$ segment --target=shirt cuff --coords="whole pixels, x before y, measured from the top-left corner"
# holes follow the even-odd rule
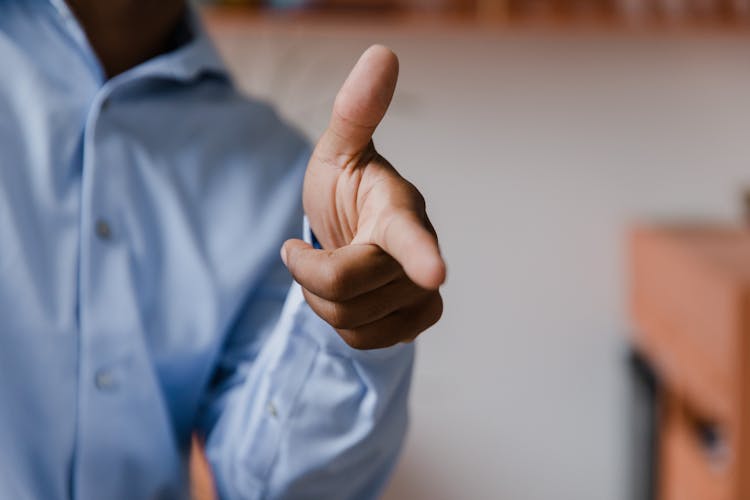
[[[304,241],[311,245],[316,249],[322,249],[322,245],[319,242],[312,230],[309,223],[309,219],[304,215],[304,227],[303,231],[304,231],[303,235]]]

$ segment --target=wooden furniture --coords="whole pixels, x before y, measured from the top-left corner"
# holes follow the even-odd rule
[[[290,14],[294,17],[313,17],[333,15],[355,15],[370,19],[397,16],[411,18],[426,17],[451,22],[455,21],[497,24],[503,26],[536,22],[560,24],[603,23],[608,26],[626,25],[709,26],[725,27],[738,25],[745,27],[750,21],[750,0],[205,0],[210,11],[227,11],[261,14],[281,15]]]
[[[656,498],[662,500],[750,500],[750,354],[750,229],[700,225],[636,228],[631,237],[632,315],[635,325],[634,343],[637,350],[651,365],[659,379],[658,470]]]

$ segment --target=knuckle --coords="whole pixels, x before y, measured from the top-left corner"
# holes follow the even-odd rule
[[[426,208],[426,201],[423,195],[414,185],[410,183],[410,191],[413,201],[415,205],[420,211],[424,212]]]
[[[422,321],[418,324],[416,330],[408,337],[412,340],[428,329],[433,326],[441,319],[443,311],[443,300],[439,293],[435,293],[433,297],[429,299],[424,305]]]
[[[425,329],[429,328],[438,322],[441,318],[443,313],[444,307],[443,301],[441,295],[437,292],[435,296],[431,301],[430,306],[430,311],[428,317],[428,323]]]
[[[349,315],[346,307],[338,303],[330,303],[328,307],[327,321],[335,328],[340,329],[344,329],[352,326],[349,319]]]
[[[432,320],[432,325],[436,324],[442,317],[444,310],[444,305],[442,300],[439,296],[439,299],[435,308]]]
[[[341,300],[345,297],[347,284],[344,270],[334,262],[329,261],[323,270],[324,276],[322,283],[324,297],[331,300]]]
[[[342,338],[348,346],[356,350],[369,350],[375,348],[362,333],[354,330],[342,330],[338,332]]]
[[[391,207],[388,207],[381,210],[381,212],[377,215],[375,235],[375,239],[378,241],[382,241],[387,240],[399,215],[399,212],[395,209]]]
[[[423,195],[415,185],[406,179],[402,179],[401,191],[407,200],[409,200],[409,205],[415,208],[419,211],[423,211],[426,207],[426,201]]]
[[[303,288],[303,294],[307,303],[319,317],[335,329],[342,329],[351,328],[353,323],[352,316],[348,308],[343,304],[330,301],[319,297]]]

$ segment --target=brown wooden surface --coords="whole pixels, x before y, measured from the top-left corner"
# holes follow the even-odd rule
[[[432,8],[425,8],[425,4],[395,0],[380,8],[364,5],[360,8],[330,6],[323,8],[313,6],[295,9],[276,9],[262,6],[234,5],[204,5],[202,11],[209,24],[215,29],[245,27],[269,24],[301,23],[307,26],[312,25],[355,26],[364,24],[391,27],[436,27],[440,29],[485,29],[490,31],[512,29],[551,29],[598,30],[653,31],[670,33],[681,30],[714,32],[718,31],[746,33],[750,31],[750,13],[738,12],[730,15],[690,13],[678,16],[669,16],[657,8],[648,8],[636,15],[624,13],[614,2],[595,0],[576,2],[553,0],[538,2],[511,0],[447,0]]]
[[[661,480],[659,496],[660,500],[728,500],[737,497],[729,468],[722,463],[711,463],[719,459],[710,459],[695,438],[694,423],[680,399],[672,393],[666,393],[662,405],[661,464],[660,474]]]
[[[664,385],[661,403],[663,407],[660,450],[660,500],[747,500],[750,495],[750,424],[750,265],[750,229],[711,225],[640,227],[633,232],[631,242],[632,315],[635,327],[634,340],[637,347],[653,365]],[[711,449],[701,442],[701,430],[705,425],[717,430],[724,445]]]

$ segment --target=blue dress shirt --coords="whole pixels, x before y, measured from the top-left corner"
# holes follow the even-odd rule
[[[192,432],[203,434],[220,496],[231,499],[365,499],[377,496],[392,469],[404,434],[413,349],[409,344],[372,352],[353,351],[306,306],[298,285],[292,285],[278,254],[283,240],[303,233],[300,188],[310,148],[300,134],[282,122],[268,105],[240,96],[208,40],[191,16],[192,35],[178,48],[107,80],[83,32],[62,0],[0,0],[0,499],[177,499],[187,495],[186,464]]]

